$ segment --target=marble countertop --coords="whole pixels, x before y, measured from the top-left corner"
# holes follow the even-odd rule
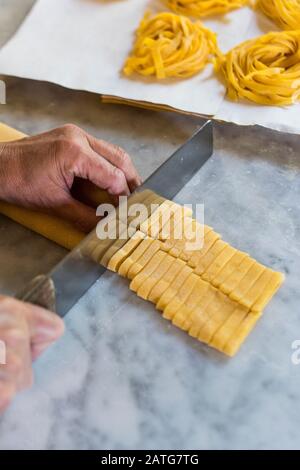
[[[300,386],[300,366],[292,362],[292,342],[300,338],[299,289],[300,269],[300,137],[276,133],[263,129],[217,124],[215,128],[215,150],[212,158],[175,199],[182,203],[205,202],[205,221],[222,234],[224,239],[271,267],[286,273],[286,282],[237,356],[229,359],[197,342],[162,319],[153,306],[135,296],[128,288],[127,281],[107,272],[67,315],[65,336],[35,363],[35,383],[32,389],[20,394],[11,407],[0,419],[0,449],[231,449],[300,448],[298,398]],[[7,105],[0,107],[0,120],[31,134],[72,121],[96,135],[122,145],[131,153],[142,176],[146,177],[192,133],[199,124],[199,120],[167,113],[158,113],[119,106],[101,104],[97,95],[71,91],[50,84],[5,77],[7,88]],[[65,254],[65,250],[19,226],[4,217],[0,217],[0,264],[6,268],[0,273],[0,292],[12,294],[34,275],[55,265]],[[0,39],[2,45],[14,31],[32,4],[34,0],[1,0]]]

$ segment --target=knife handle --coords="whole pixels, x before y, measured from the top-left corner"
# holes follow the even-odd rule
[[[54,312],[56,311],[56,292],[54,283],[50,276],[43,275],[39,275],[32,280],[26,287],[26,289],[20,292],[16,297],[19,300],[31,303],[39,306]]]

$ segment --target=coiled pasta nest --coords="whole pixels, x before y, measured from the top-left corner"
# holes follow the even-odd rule
[[[267,16],[273,20],[279,26],[286,30],[291,30],[300,29],[300,0],[257,0],[255,5],[259,9]]]
[[[192,76],[201,71],[212,58],[213,54],[217,52],[217,45],[216,36],[213,32],[206,28],[199,22],[192,22],[189,18],[171,13],[167,12],[163,12],[152,17],[148,12],[143,19],[136,33],[136,40],[131,54],[128,58],[123,69],[125,75],[129,76],[135,72],[145,76],[154,76],[158,79],[164,79],[169,77],[186,78]]]
[[[245,98],[259,104],[270,105],[287,105],[292,104],[299,100],[300,90],[300,30],[294,31],[272,32],[253,40],[249,40],[239,45],[230,51],[225,56],[216,58],[216,69],[221,72],[226,82],[228,93],[228,97],[235,101],[241,98]]]
[[[241,7],[249,3],[249,0],[164,0],[164,1],[170,9],[177,13],[195,17],[203,17],[213,15],[224,14],[230,11]]]

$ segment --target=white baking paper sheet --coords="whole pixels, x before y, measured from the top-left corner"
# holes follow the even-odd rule
[[[211,64],[199,75],[187,80],[159,82],[152,79],[126,78],[121,73],[122,66],[133,44],[134,32],[146,10],[157,7],[159,0],[39,0],[16,34],[0,52],[0,74],[10,75],[56,83],[69,88],[89,91],[111,96],[168,106],[184,112],[215,117],[215,118],[240,124],[258,124],[280,130],[300,133],[300,104],[284,109],[280,108],[256,106],[250,103],[232,103],[225,99],[225,89],[214,74]],[[225,52],[243,40],[253,37],[275,28],[273,24],[247,7],[230,13],[224,17],[202,21],[217,33],[220,48]]]

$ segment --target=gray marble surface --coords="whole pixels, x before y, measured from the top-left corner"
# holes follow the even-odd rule
[[[237,356],[229,359],[197,342],[162,319],[152,306],[138,298],[128,290],[127,282],[110,273],[105,274],[66,317],[66,335],[35,364],[35,383],[32,389],[21,394],[0,420],[0,449],[126,449],[130,448],[189,449],[231,449],[300,448],[299,428],[300,414],[298,403],[300,384],[300,366],[292,363],[292,342],[300,337],[299,287],[300,271],[300,138],[255,128],[241,128],[231,125],[215,125],[215,154],[202,170],[182,191],[176,199],[181,203],[204,202],[206,222],[223,234],[224,239],[272,267],[286,273],[287,278],[283,287],[265,311],[264,316]],[[112,140],[125,147],[132,155],[142,175],[147,176],[179,145],[190,135],[199,123],[196,119],[102,104],[96,95],[70,91],[48,84],[7,78],[8,104],[0,107],[0,119],[29,133],[34,133],[71,121],[106,139]],[[12,293],[40,270],[53,266],[66,252],[60,248],[1,216],[0,221],[0,292]],[[7,39],[33,2],[29,0],[0,0],[0,27],[2,43]]]

